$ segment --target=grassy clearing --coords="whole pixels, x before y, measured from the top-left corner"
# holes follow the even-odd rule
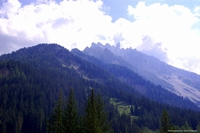
[[[110,103],[112,104],[116,107],[120,114],[126,113],[124,114],[130,115],[131,114],[130,109],[131,109],[131,105],[123,101],[121,101],[115,98],[110,98]],[[145,127],[141,128],[142,133],[158,133],[158,131],[153,131],[147,128],[148,127]],[[137,120],[138,118],[138,116],[131,115],[131,119],[133,120]],[[133,107],[134,110],[134,105],[132,105]]]
[[[131,105],[127,104],[126,102],[120,101],[119,100],[115,98],[111,98],[110,101],[110,103],[114,105],[118,110],[120,114],[123,114],[124,113],[128,115],[129,114],[130,114]]]

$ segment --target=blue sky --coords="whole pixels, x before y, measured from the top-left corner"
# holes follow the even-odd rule
[[[70,50],[75,47],[82,50],[87,46],[91,46],[91,42],[100,42],[104,44],[109,43],[115,46],[119,41],[122,49],[131,47],[149,55],[153,55],[163,61],[174,66],[200,74],[200,57],[198,45],[200,44],[200,0],[142,0],[103,0],[105,1],[98,0],[94,1],[90,0],[78,0],[76,1],[64,0],[0,0],[0,54],[8,53],[23,47],[33,46],[39,43],[57,43]]]

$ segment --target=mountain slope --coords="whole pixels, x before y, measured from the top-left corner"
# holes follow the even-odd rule
[[[140,128],[147,127],[152,130],[159,129],[159,124],[160,116],[164,108],[167,109],[171,117],[171,121],[178,126],[182,126],[186,120],[194,130],[200,120],[200,113],[191,109],[189,110],[158,103],[140,95],[135,89],[126,83],[119,80],[114,73],[109,73],[109,69],[105,69],[99,65],[87,61],[73,54],[66,49],[58,45],[54,44],[49,45],[45,44],[41,44],[33,47],[24,48],[10,54],[0,56],[0,133],[9,132],[35,133],[33,132],[41,133],[46,132],[46,121],[52,111],[58,96],[59,91],[62,90],[64,99],[67,99],[71,87],[73,87],[75,96],[78,104],[79,114],[83,116],[88,93],[92,87],[93,88],[100,93],[105,102],[106,110],[109,114],[109,119],[113,122],[112,125],[115,133],[121,132],[125,133],[127,128],[125,127],[130,127],[130,121],[124,120],[124,117],[119,115],[114,107],[110,103],[110,98],[115,98],[128,104],[138,108],[134,121]],[[128,70],[119,68],[123,72]],[[132,119],[128,115],[127,118]]]
[[[110,46],[109,44],[105,45],[100,44],[102,43],[96,43],[98,44],[93,43],[91,47],[89,49],[88,47],[83,51],[84,53],[102,60],[104,62],[114,64],[119,64],[128,68],[136,72],[143,77],[148,80],[154,83],[154,84],[161,85],[166,89],[174,93],[179,96],[182,96],[189,99],[198,105],[200,105],[200,76],[194,73],[179,69],[160,61],[152,56],[148,56],[137,51],[137,50],[129,48],[130,49],[121,49],[118,47]],[[104,54],[105,57],[106,55],[102,51],[106,50],[104,49],[110,50],[115,56],[115,57],[120,58],[120,63],[115,63],[114,61],[114,56],[113,59],[109,62],[104,60],[100,55]],[[94,52],[97,47],[99,51]],[[124,63],[122,62],[126,62],[126,64]],[[125,65],[128,64],[130,65]]]
[[[133,92],[132,88],[122,83],[103,69],[93,65],[72,54],[67,50],[60,46],[53,44],[51,45],[41,44],[33,47],[21,49],[11,54],[7,54],[0,57],[0,105],[0,133],[7,132],[20,132],[27,133],[37,132],[39,133],[46,132],[46,120],[53,108],[54,102],[57,98],[59,91],[62,90],[65,98],[69,92],[70,87],[73,87],[80,112],[78,113],[83,114],[88,92],[91,88],[93,88],[100,93],[105,101],[110,101],[108,96],[112,96],[122,100],[126,97],[122,91],[129,90]],[[140,99],[135,97],[134,102]]]
[[[179,107],[186,108],[193,108],[195,107],[198,111],[198,107],[193,103],[189,100],[182,97],[176,95],[165,89],[161,86],[160,85],[156,85],[138,75],[138,74],[127,68],[122,66],[113,64],[109,64],[105,63],[98,59],[87,55],[77,49],[73,49],[71,52],[76,55],[92,63],[105,69],[116,77],[121,81],[133,87],[139,92],[145,96],[146,96],[149,98],[158,102],[167,104]]]
[[[24,48],[10,54],[5,54],[0,57],[0,61],[7,60],[12,60],[19,61],[24,63],[31,64],[31,66],[38,68],[46,69],[47,68],[53,70],[55,69],[59,71],[63,71],[68,70],[73,71],[82,78],[89,81],[93,81],[104,84],[112,84],[112,82],[115,82],[120,84],[115,84],[120,87],[121,86],[119,80],[116,78],[114,76],[104,69],[84,60],[73,54],[71,52],[64,48],[56,44],[39,44],[39,45],[32,47],[28,48]],[[130,90],[134,92],[134,89],[133,88]]]

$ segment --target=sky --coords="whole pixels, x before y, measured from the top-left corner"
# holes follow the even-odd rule
[[[200,0],[127,0],[0,0],[0,55],[14,51],[22,48],[36,45],[40,43],[56,43],[70,50],[76,48],[82,50],[86,47],[91,46],[92,42],[100,42],[104,44],[108,43],[115,46],[119,41],[121,48],[136,48],[137,50],[149,55],[152,55],[165,62],[176,67],[200,74],[200,54],[199,50],[200,40]]]

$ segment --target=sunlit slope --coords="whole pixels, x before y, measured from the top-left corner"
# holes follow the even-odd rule
[[[162,86],[166,89],[178,95],[189,99],[195,103],[199,105],[200,105],[200,76],[192,72],[186,71],[172,66],[167,64],[168,63],[163,62],[152,56],[149,56],[140,52],[135,49],[130,48],[128,49],[120,49],[119,47],[115,47],[108,44],[107,45],[103,45],[100,43],[96,43],[98,44],[93,43],[91,47],[87,47],[83,52],[88,55],[93,56],[107,63],[120,65],[124,66],[132,70],[140,75],[146,79],[157,85],[161,85]],[[109,53],[109,55],[105,58],[107,53]],[[108,56],[111,55],[113,56]]]

